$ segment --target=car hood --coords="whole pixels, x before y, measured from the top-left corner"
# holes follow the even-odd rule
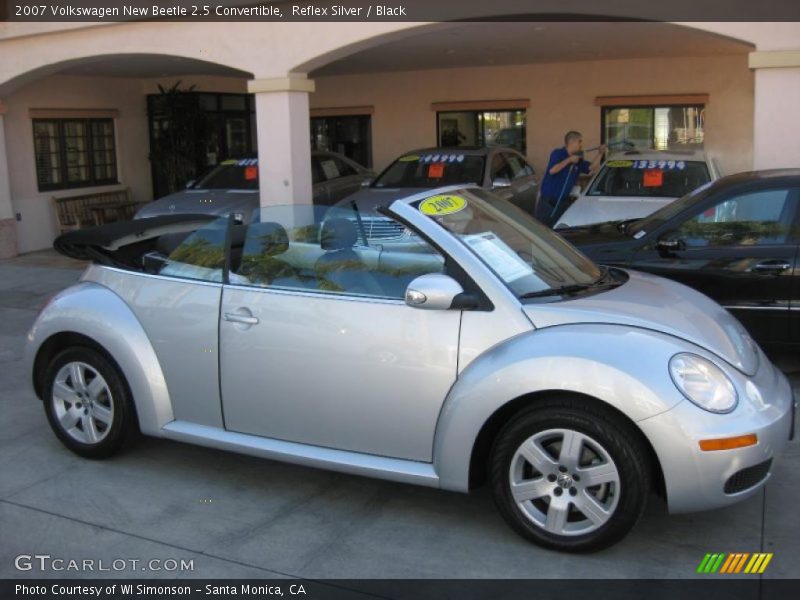
[[[741,324],[721,306],[703,294],[676,282],[651,275],[628,270],[629,281],[611,290],[582,298],[559,302],[525,305],[523,309],[537,328],[579,323],[610,323],[654,330],[680,338],[707,349],[747,375],[754,375],[758,368],[758,357],[755,344]]]
[[[620,196],[581,196],[563,213],[555,227],[559,228],[562,224],[568,227],[581,226],[609,221],[646,217],[666,205],[674,201],[676,197]]]
[[[247,190],[192,189],[178,192],[168,195],[147,204],[138,211],[134,218],[142,218],[173,214],[202,214],[224,215],[233,212],[239,212],[248,213],[259,206],[259,192]],[[244,216],[247,220],[249,214]]]

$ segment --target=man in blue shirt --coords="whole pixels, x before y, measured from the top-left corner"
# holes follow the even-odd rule
[[[591,163],[583,158],[583,142],[582,135],[576,131],[569,131],[564,137],[564,147],[553,150],[550,157],[541,186],[540,199],[536,207],[536,218],[551,228],[568,206],[569,195],[580,174],[593,173],[598,169],[607,149],[606,145],[599,146],[597,155]]]

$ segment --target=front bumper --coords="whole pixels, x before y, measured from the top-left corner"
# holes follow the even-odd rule
[[[791,387],[785,376],[761,353],[760,368],[754,377],[749,378],[731,369],[726,369],[737,389],[739,402],[735,410],[727,414],[714,414],[703,410],[686,400],[668,411],[639,422],[639,426],[651,442],[659,460],[664,476],[668,506],[671,513],[691,512],[716,508],[733,504],[757,493],[769,479],[776,460],[789,440],[794,427],[794,400]],[[699,441],[705,439],[727,438],[747,434],[757,434],[758,444],[730,450],[700,451]]]

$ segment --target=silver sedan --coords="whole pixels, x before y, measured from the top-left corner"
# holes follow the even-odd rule
[[[362,205],[264,207],[251,223],[240,224],[231,216],[165,216],[67,233],[55,245],[67,255],[94,259],[78,283],[51,299],[29,333],[25,354],[34,387],[56,436],[72,451],[91,458],[109,457],[139,433],[316,467],[463,492],[488,481],[501,514],[519,535],[544,546],[566,551],[597,550],[619,541],[641,517],[651,488],[663,494],[672,513],[727,506],[755,494],[765,484],[793,429],[794,405],[790,385],[731,315],[707,297],[679,284],[640,273],[600,268],[528,215],[477,187],[450,187]],[[374,243],[363,227],[380,221],[407,233],[391,243]]]

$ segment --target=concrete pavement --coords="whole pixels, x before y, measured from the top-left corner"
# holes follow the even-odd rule
[[[734,507],[707,513],[667,516],[663,502],[652,496],[644,518],[627,538],[611,549],[591,555],[571,556],[544,550],[520,540],[500,519],[485,488],[469,496],[325,472],[146,437],[125,453],[106,461],[83,460],[68,452],[53,436],[19,362],[26,332],[41,306],[51,294],[76,280],[81,264],[45,253],[0,262],[0,525],[0,577],[98,577],[397,578],[678,578],[691,577],[706,552],[775,552],[765,577],[799,577],[800,521],[796,507],[800,486],[800,443],[792,443],[764,493]],[[13,562],[19,554],[44,554],[67,559],[193,560],[193,571],[146,571],[128,566],[124,570],[94,573],[17,571]],[[792,356],[780,356],[780,363],[799,385],[800,362]]]

